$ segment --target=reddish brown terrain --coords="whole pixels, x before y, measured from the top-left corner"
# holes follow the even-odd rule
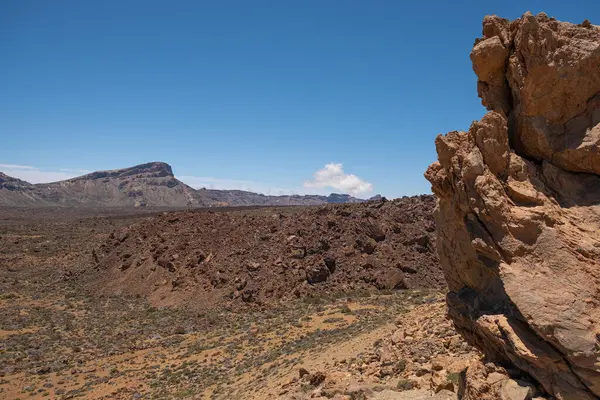
[[[353,205],[323,206],[308,208],[275,208],[222,212],[186,212],[166,213],[145,219],[134,225],[115,232],[94,253],[97,272],[92,284],[102,283],[102,291],[107,294],[119,293],[145,296],[157,304],[177,305],[192,299],[195,306],[205,308],[236,306],[240,304],[265,305],[272,301],[287,300],[309,296],[320,296],[327,293],[369,290],[389,291],[403,289],[441,288],[445,285],[438,265],[432,216],[434,201],[432,195],[388,201],[379,201]]]
[[[441,292],[445,288],[437,259],[432,195],[387,201],[307,207],[256,208],[173,211],[129,209],[2,208],[0,212],[0,398],[85,398],[152,399],[175,398],[253,399],[294,398],[323,389],[331,396],[351,390],[368,393],[431,391],[432,363],[439,357],[448,357],[459,364],[474,354],[445,320]],[[447,370],[435,372],[447,390],[453,378]],[[345,368],[345,379],[335,379],[334,369]],[[302,367],[315,378],[298,377]],[[328,376],[319,383],[320,372]]]

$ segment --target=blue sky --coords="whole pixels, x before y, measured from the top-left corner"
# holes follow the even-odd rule
[[[542,11],[561,20],[579,23],[586,18],[600,25],[600,1],[576,1],[364,1],[318,0],[248,1],[113,1],[49,1],[7,0],[0,3],[0,171],[35,181],[57,180],[94,170],[121,168],[149,161],[168,161],[177,176],[194,186],[248,189],[267,193],[348,191],[364,197],[378,192],[391,197],[427,192],[431,189],[421,174],[436,157],[433,141],[437,134],[467,127],[483,115],[469,58],[474,39],[480,35],[482,16],[493,13],[512,20],[528,10],[536,13]]]

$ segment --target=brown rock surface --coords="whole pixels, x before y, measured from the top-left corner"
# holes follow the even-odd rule
[[[430,166],[425,174],[438,198],[436,218],[440,259],[449,287],[447,298],[449,313],[459,331],[492,360],[513,367],[536,380],[547,393],[559,399],[595,399],[600,397],[600,207],[600,34],[600,28],[588,23],[577,25],[561,22],[542,14],[535,16],[529,13],[512,22],[493,16],[483,19],[483,38],[477,40],[470,57],[478,79],[478,92],[489,112],[466,132],[451,132],[435,139],[439,161]]]
[[[444,282],[435,248],[435,228],[432,213],[435,202],[434,196],[424,195],[388,201],[291,208],[268,208],[223,212],[189,211],[158,214],[116,231],[96,249],[98,269],[83,276],[106,294],[124,293],[145,296],[160,305],[188,304],[191,298],[197,307],[219,308],[235,303],[259,305],[284,298],[319,297],[326,293],[431,288],[443,288]],[[371,243],[370,252],[361,250],[366,242]]]

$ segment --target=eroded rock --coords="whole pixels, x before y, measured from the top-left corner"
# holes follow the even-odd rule
[[[438,252],[449,288],[447,299],[450,317],[466,339],[485,353],[490,360],[513,366],[522,373],[535,379],[546,393],[560,399],[597,399],[600,395],[600,270],[600,115],[600,27],[589,24],[577,25],[561,22],[542,14],[535,16],[529,13],[512,22],[494,16],[483,19],[483,38],[478,40],[471,54],[474,69],[479,79],[478,92],[489,112],[466,132],[451,132],[436,139],[438,161],[431,165],[425,174],[438,198],[436,214]]]

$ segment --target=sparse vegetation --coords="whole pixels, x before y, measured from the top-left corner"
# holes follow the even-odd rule
[[[411,380],[407,379],[400,379],[397,383],[396,388],[402,390],[409,390],[414,388],[414,384]]]
[[[340,312],[343,314],[351,314],[353,313],[349,306],[346,304],[345,304],[340,307]]]
[[[458,387],[460,379],[460,373],[453,372],[447,374],[447,380],[453,383],[455,387]]]
[[[106,253],[96,251],[99,242],[116,246],[132,237],[125,233],[133,221],[127,217],[82,217],[75,215],[52,215],[16,223],[8,221],[11,236],[0,231],[0,262],[10,260],[13,270],[0,269],[0,363],[6,367],[0,385],[0,395],[9,398],[82,398],[104,391],[115,398],[152,399],[175,399],[202,396],[217,399],[241,398],[275,380],[284,385],[303,363],[323,356],[325,352],[358,336],[371,334],[430,295],[430,290],[406,290],[384,295],[375,287],[365,288],[362,282],[357,289],[313,288],[309,293],[271,302],[242,304],[224,294],[218,307],[212,301],[207,308],[200,301],[177,307],[165,306],[164,301],[191,287],[173,285],[166,277],[170,277],[169,264],[143,273],[138,279],[142,283],[150,273],[161,274],[169,289],[152,297],[143,292],[129,293],[125,289],[118,295],[103,292],[104,286],[88,285],[109,272],[97,266]],[[133,251],[113,253],[123,259],[135,261],[127,269],[128,273],[145,269]],[[167,253],[165,234],[157,232],[157,252]],[[185,253],[179,247],[170,250],[170,260],[181,260]],[[193,259],[214,262],[215,254],[194,254]],[[218,285],[235,279],[223,274],[213,282]],[[199,274],[215,272],[209,268],[193,266]],[[256,263],[266,270],[270,262],[257,257]],[[165,224],[177,224],[178,218],[164,216]],[[244,290],[250,286],[239,279],[235,284]],[[255,218],[265,211],[252,211],[248,216]],[[289,209],[290,215],[301,215],[301,211]],[[351,356],[345,365],[354,365]],[[126,383],[132,381],[137,382],[137,387]],[[267,222],[273,221],[269,210]],[[359,355],[356,362],[365,362]],[[21,237],[15,245],[14,236]],[[335,229],[345,226],[340,222]]]
[[[398,374],[399,373],[403,372],[406,368],[406,361],[402,359],[398,361],[397,362],[395,366],[395,370]]]

